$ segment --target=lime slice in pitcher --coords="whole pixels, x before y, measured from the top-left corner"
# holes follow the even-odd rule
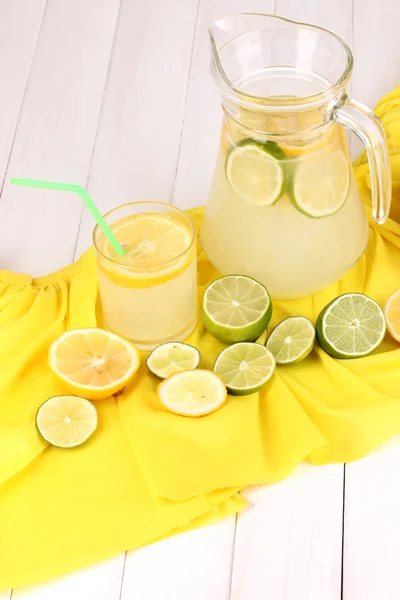
[[[335,299],[323,309],[318,317],[316,325],[318,342],[323,350],[333,357],[338,358],[356,358],[366,356],[373,352],[381,343],[385,335],[386,326],[384,313],[378,304],[369,297],[359,293],[348,293],[340,296]]]
[[[301,212],[309,217],[316,218],[327,217],[339,211],[345,203],[349,193],[350,185],[350,166],[346,155],[341,149],[312,155],[308,158],[300,159],[296,168],[293,180],[288,191],[289,196],[294,206]]]
[[[313,348],[315,339],[315,329],[312,323],[307,319],[303,317],[296,316],[287,318],[278,324],[272,332],[267,342],[266,346],[274,356],[277,364],[287,365],[296,363],[306,358]]]
[[[233,395],[247,395],[259,391],[273,376],[275,369],[275,361],[271,352],[263,345],[256,343],[244,342],[229,346],[222,351],[217,358],[213,369],[227,387],[229,393]]]
[[[282,162],[286,157],[277,144],[270,142],[261,143],[247,138],[231,148],[227,156],[225,168],[227,180],[232,188],[240,197],[249,202],[261,206],[273,206],[286,191],[286,177]]]

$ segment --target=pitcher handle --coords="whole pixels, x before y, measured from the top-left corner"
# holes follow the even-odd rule
[[[372,216],[374,221],[379,224],[383,224],[389,216],[391,200],[391,172],[389,154],[385,132],[379,119],[367,106],[345,96],[341,105],[336,106],[330,116],[332,120],[348,128],[360,138],[366,149],[370,172],[372,196]]]

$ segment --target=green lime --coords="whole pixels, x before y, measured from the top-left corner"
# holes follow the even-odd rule
[[[62,448],[71,448],[79,446],[88,440],[97,427],[97,412],[93,404],[88,400],[84,398],[70,395],[52,397],[43,403],[39,408],[36,415],[36,426],[43,439],[50,444]]]
[[[272,304],[268,292],[264,286],[251,277],[238,275],[229,275],[213,281],[205,291],[203,299],[203,322],[208,331],[216,338],[226,343],[231,343],[245,341],[255,341],[267,327],[272,315]]]
[[[316,325],[317,338],[321,348],[331,356],[337,358],[356,358],[368,355],[374,351],[381,343],[385,335],[386,327],[384,314],[378,303],[363,294],[355,293],[348,293],[337,297],[323,309],[318,317]]]
[[[164,379],[180,371],[190,370],[198,368],[200,361],[200,353],[198,349],[193,346],[179,342],[167,342],[156,347],[151,353],[147,359],[146,364],[150,372],[162,379]]]
[[[315,329],[313,324],[307,318],[297,316],[287,318],[277,325],[271,333],[266,345],[275,358],[277,364],[291,364],[299,362],[305,358],[312,351],[315,340]]]
[[[309,158],[299,159],[290,185],[288,190],[288,194],[293,204],[297,209],[308,217],[317,218],[327,217],[339,211],[345,203],[349,193],[351,180],[350,173],[350,166],[346,155],[341,149],[314,155]]]
[[[247,395],[259,391],[273,376],[275,369],[275,359],[269,350],[264,346],[260,344],[247,342],[242,342],[230,346],[224,349],[218,356],[214,365],[213,370],[221,379],[227,388],[228,392],[233,395]]]
[[[286,157],[278,145],[272,142],[260,142],[250,139],[246,139],[231,147],[227,155],[225,169],[227,179],[231,187],[240,197],[249,202],[261,206],[273,206],[282,196],[286,190],[286,176],[284,167],[282,162]]]

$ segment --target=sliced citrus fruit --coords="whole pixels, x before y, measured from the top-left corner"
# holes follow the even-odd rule
[[[305,358],[313,349],[316,335],[314,325],[307,319],[303,317],[295,316],[286,319],[279,323],[271,333],[267,342],[266,346],[274,356],[277,364],[290,364],[299,362]]]
[[[365,295],[357,293],[348,293],[337,297],[323,309],[318,317],[316,325],[317,338],[321,348],[331,356],[337,358],[356,358],[368,355],[374,351],[381,343],[385,335],[386,327],[384,314],[377,302]]]
[[[55,396],[44,402],[39,408],[36,415],[36,426],[43,439],[50,444],[62,448],[71,448],[79,446],[88,440],[97,427],[97,412],[93,404],[84,398],[75,396]]]
[[[272,354],[265,346],[255,343],[244,342],[231,345],[223,350],[216,359],[213,370],[221,379],[226,386],[229,392],[234,395],[247,395],[259,391],[273,376],[275,369],[275,360]]]
[[[341,131],[340,133],[341,126],[332,124],[329,128],[318,135],[314,135],[311,141],[307,138],[303,139],[299,138],[292,142],[291,140],[279,142],[279,145],[286,155],[291,156],[297,156],[314,153],[326,148],[328,145],[331,149],[337,144],[341,143]]]
[[[218,279],[211,283],[205,291],[203,299],[203,322],[208,331],[216,338],[226,343],[230,343],[242,341],[255,341],[267,327],[272,315],[272,304],[268,292],[264,286],[251,277],[238,275],[229,275]]]
[[[304,158],[299,160],[291,183],[288,190],[288,194],[293,204],[297,209],[308,217],[317,218],[327,217],[339,211],[345,203],[348,196],[351,182],[350,167],[347,156],[343,150],[334,150]]]
[[[386,322],[388,330],[391,335],[395,340],[400,341],[400,289],[391,296],[387,302],[384,310]]]
[[[94,400],[104,399],[122,390],[138,369],[140,362],[138,351],[128,342],[113,333],[100,329],[74,329],[66,332],[51,345],[49,353],[49,363],[52,370],[70,392]]]
[[[167,342],[156,347],[151,353],[147,359],[146,364],[150,372],[162,379],[164,379],[180,371],[189,370],[198,368],[200,361],[200,353],[198,349],[191,345],[179,342]]]
[[[273,206],[282,196],[286,190],[286,175],[282,160],[286,159],[284,154],[277,144],[270,142],[261,143],[250,139],[246,139],[231,147],[227,156],[225,170],[227,179],[231,187],[240,197],[249,202],[261,206]]]
[[[227,391],[225,386],[219,377],[212,372],[198,369],[179,372],[166,379],[159,384],[157,392],[161,403],[170,411],[182,416],[197,417],[203,416],[211,413],[217,410],[225,403],[227,395]]]

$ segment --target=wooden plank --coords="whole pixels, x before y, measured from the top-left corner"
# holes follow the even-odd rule
[[[135,598],[146,600],[230,600],[231,571],[234,541],[235,517],[230,517],[213,525],[175,536],[134,552],[127,553],[121,600],[131,600]]]
[[[24,100],[6,178],[16,176],[86,184],[119,8],[119,0],[58,0],[47,7]],[[12,187],[7,180],[0,205],[0,220],[7,223],[0,239],[0,254],[4,268],[28,272],[37,275],[60,268],[72,260],[82,201],[70,194]]]
[[[400,488],[397,477],[400,467],[400,438],[395,438],[381,450],[364,459],[346,466],[345,505],[344,521],[345,525],[344,546],[343,600],[374,600],[378,599],[395,600],[399,597],[400,578],[399,574],[400,548],[399,542],[400,530],[399,508]],[[354,33],[353,50],[355,58],[353,96],[373,108],[379,98],[397,85],[400,79],[400,57],[398,49],[398,30],[396,26],[400,18],[400,6],[398,2],[383,0],[378,4],[354,0]]]
[[[92,165],[89,187],[90,193],[104,212],[120,204],[149,198],[169,202],[172,196],[185,102],[197,6],[197,0],[176,0],[171,3],[154,0],[139,3],[135,0],[125,0],[122,7],[118,34],[116,41]],[[84,211],[77,250],[77,256],[90,244],[93,225],[92,218]]]
[[[1,45],[0,60],[0,79],[3,83],[0,99],[0,180],[3,182],[26,87],[45,8],[46,0],[33,0],[28,3],[24,0],[11,0],[0,3],[0,41]]]
[[[7,590],[9,591],[4,591],[0,592],[0,600],[11,600],[11,590]]]
[[[252,504],[238,519],[236,538],[231,600],[257,600],[261,598],[307,600],[339,600],[341,585],[342,512],[343,496],[343,467],[335,465],[324,467],[301,467],[297,472],[283,482],[264,488],[255,489],[245,494]]]
[[[90,599],[97,600],[120,600],[120,595],[124,564],[125,554],[123,553],[110,560],[100,563],[92,567],[79,571],[67,576],[41,585],[13,590],[12,600],[86,600]]]

